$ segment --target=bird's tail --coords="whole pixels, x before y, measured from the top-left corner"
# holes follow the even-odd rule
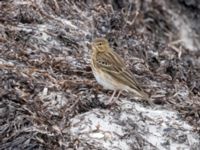
[[[134,89],[136,88],[130,88],[127,90],[131,92],[131,93],[135,94],[140,97],[147,100],[150,98],[150,93],[149,95],[146,91],[145,93],[141,88]]]

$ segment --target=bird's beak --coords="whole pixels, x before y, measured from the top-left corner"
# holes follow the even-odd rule
[[[92,49],[93,45],[94,44],[87,43],[87,47],[90,49]]]

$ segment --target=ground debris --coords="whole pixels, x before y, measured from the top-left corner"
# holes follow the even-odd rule
[[[135,1],[130,3],[126,0],[122,1],[117,0],[107,1],[80,1],[56,0],[46,1],[40,0],[34,1],[10,0],[0,2],[0,149],[110,149],[198,149],[200,145],[200,51],[200,18],[200,2],[183,0],[168,2],[163,0],[145,1]],[[92,74],[90,66],[90,42],[96,37],[106,37],[115,51],[123,57],[131,71],[135,73],[135,77],[140,81],[142,87],[152,95],[152,99],[157,106],[152,107],[142,100],[138,99],[127,93],[122,93],[117,105],[107,106],[106,102],[111,93],[97,84]]]

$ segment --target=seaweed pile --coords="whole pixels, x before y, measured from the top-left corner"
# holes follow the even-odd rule
[[[200,2],[196,1],[179,0],[170,2],[161,0],[144,1],[112,0],[92,1],[48,0],[33,0],[29,1],[21,0],[0,1],[0,105],[0,149],[112,149],[120,149],[124,147],[128,149],[159,149],[164,148],[169,149],[175,142],[179,146],[183,145],[187,148],[199,149],[200,144],[200,36]],[[106,37],[114,48],[124,59],[137,78],[142,84],[146,91],[151,92],[153,96],[155,107],[150,107],[148,103],[124,92],[116,106],[108,107],[105,103],[111,93],[97,84],[92,74],[90,66],[90,49],[88,45],[95,37]],[[156,123],[156,130],[159,121],[161,127],[162,121],[167,126],[161,136],[165,136],[164,142],[160,145],[146,139],[150,138],[147,130],[143,131],[143,127],[150,130],[152,125],[150,119]],[[119,129],[108,133],[83,136],[82,129],[95,125],[95,129],[91,131],[84,130],[89,133],[100,133],[102,129],[111,127]],[[120,143],[105,143],[113,138]],[[102,124],[108,121],[113,123],[105,125]],[[96,136],[100,140],[94,140]],[[114,131],[118,132],[113,136]],[[187,123],[187,127],[182,124]],[[162,119],[160,122],[159,114]]]

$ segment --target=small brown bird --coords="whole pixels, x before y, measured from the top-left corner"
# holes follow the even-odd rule
[[[121,91],[125,90],[126,91],[135,93],[136,95],[145,99],[149,99],[149,95],[143,91],[143,89],[139,86],[130,70],[126,68],[125,64],[122,60],[122,59],[118,54],[113,51],[109,44],[107,40],[103,38],[97,38],[97,39],[93,41],[91,47],[92,45],[91,65],[92,70],[95,77],[99,84],[101,84],[104,88],[109,89],[114,91],[110,99],[109,98],[109,103],[111,103],[117,91],[119,91],[119,92],[116,99],[118,98],[121,92]]]

